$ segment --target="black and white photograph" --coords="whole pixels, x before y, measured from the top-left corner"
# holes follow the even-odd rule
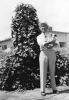
[[[3,0],[1,1],[0,2],[0,100],[69,100],[69,0]]]

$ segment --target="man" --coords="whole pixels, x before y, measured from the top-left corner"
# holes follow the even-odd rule
[[[41,51],[39,56],[40,70],[40,81],[41,95],[44,96],[46,95],[45,90],[46,83],[47,73],[47,68],[49,63],[49,68],[51,79],[51,84],[53,91],[53,93],[58,93],[57,89],[56,89],[55,74],[55,68],[56,54],[54,50],[55,50],[56,45],[60,44],[58,42],[57,40],[56,42],[56,38],[50,34],[48,34],[46,33],[48,28],[47,24],[43,23],[41,25],[41,29],[42,33],[38,36],[37,37],[37,41],[40,47],[40,51]]]

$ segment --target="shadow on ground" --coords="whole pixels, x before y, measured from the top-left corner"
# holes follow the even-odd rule
[[[69,93],[69,89],[64,90],[60,91],[59,90],[59,94],[65,93]],[[47,93],[47,95],[54,94],[51,92],[49,93]]]
[[[69,89],[65,90],[59,92],[61,93],[69,93]]]

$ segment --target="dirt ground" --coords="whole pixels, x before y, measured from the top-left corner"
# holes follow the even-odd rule
[[[23,91],[25,92],[12,91],[14,92],[0,91],[0,100],[69,100],[69,86],[60,86],[56,88],[58,89],[60,93],[58,94],[52,94],[52,89],[50,88],[46,88],[46,91],[47,95],[43,97],[44,96],[41,96],[39,87],[38,89]]]

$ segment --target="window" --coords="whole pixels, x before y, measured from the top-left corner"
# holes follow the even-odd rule
[[[2,45],[2,50],[3,50],[7,49],[7,45]]]

